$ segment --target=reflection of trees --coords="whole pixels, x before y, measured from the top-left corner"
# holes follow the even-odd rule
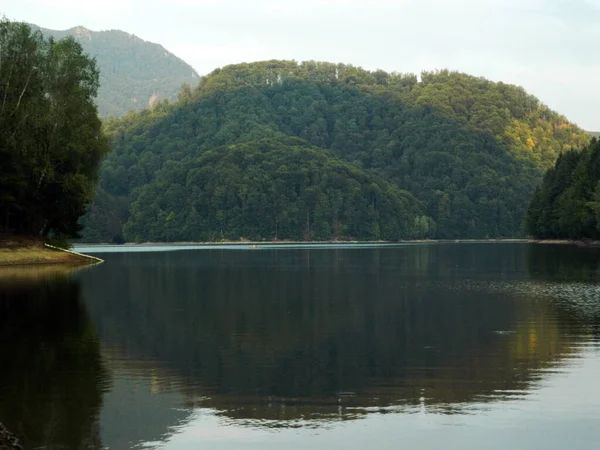
[[[600,249],[596,248],[583,248],[572,245],[531,245],[527,247],[527,268],[531,278],[535,280],[554,282],[568,281],[569,282],[597,282],[600,277]]]
[[[86,298],[103,339],[116,344],[131,360],[157,360],[157,388],[176,378],[192,404],[199,402],[235,419],[296,419],[338,415],[348,418],[372,408],[379,410],[392,407],[418,408],[422,403],[446,412],[472,401],[489,401],[523,394],[539,376],[539,369],[555,366],[561,358],[571,352],[570,342],[550,304],[535,305],[527,300],[527,294],[470,289],[467,278],[484,284],[491,271],[499,271],[490,278],[523,277],[526,269],[523,246],[487,246],[484,252],[473,246],[423,246],[392,250],[215,252],[111,255],[106,265],[84,275],[83,284]],[[509,334],[494,333],[511,328]]]
[[[592,331],[595,335],[600,335],[600,248],[581,248],[570,245],[538,245],[529,247],[527,258],[528,268],[531,279],[535,281],[530,290],[532,294],[550,299],[555,309],[560,312],[563,322],[570,324],[577,324],[582,331]]]
[[[79,286],[66,277],[34,278],[29,270],[26,284],[19,275],[14,283],[5,278],[0,285],[0,397],[0,420],[15,433],[25,437],[26,448],[53,448],[77,449],[102,448],[100,441],[98,417],[103,391],[107,386],[108,375],[101,362],[98,343],[93,325],[79,299]]]

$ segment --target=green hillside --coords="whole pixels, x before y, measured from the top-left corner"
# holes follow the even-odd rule
[[[295,240],[310,239],[323,240],[351,237],[366,240],[424,237],[430,229],[428,219],[422,216],[422,207],[412,196],[377,177],[340,160],[331,151],[308,147],[300,140],[262,140],[215,149],[186,163],[169,161],[157,176],[137,193],[131,207],[131,216],[125,228],[125,236],[128,240],[175,241],[211,241],[221,239],[236,240],[242,238],[257,239],[266,238]]]
[[[117,30],[95,32],[80,26],[62,31],[52,30],[31,26],[35,29],[40,29],[44,35],[59,39],[73,35],[83,47],[84,52],[96,58],[100,74],[100,87],[97,100],[99,112],[102,116],[112,115],[121,116],[132,110],[141,110],[150,106],[162,99],[175,99],[183,83],[197,84],[199,77],[193,68],[160,45],[145,41],[133,35]]]
[[[155,185],[173,163],[187,166],[207,152],[230,145],[272,139],[299,138],[314,151],[316,147],[328,155],[332,152],[359,170],[375,174],[418,199],[423,206],[422,215],[433,219],[436,238],[476,238],[521,236],[528,203],[545,170],[552,166],[560,152],[584,146],[589,141],[589,135],[546,107],[521,88],[448,71],[410,75],[370,72],[349,65],[311,62],[269,61],[224,67],[201,79],[195,89],[183,89],[176,103],[161,102],[148,110],[106,123],[106,130],[112,136],[114,150],[103,165],[99,200],[94,207],[95,220],[86,219],[88,240],[120,240],[137,216],[133,207],[145,209],[144,203],[135,203],[144,190]],[[157,209],[153,214],[181,222],[174,204],[166,197],[167,183],[155,192]],[[178,204],[196,194],[191,185],[182,191]],[[224,177],[216,181],[218,188],[229,190],[231,181]],[[155,239],[148,232],[135,233],[137,240]],[[276,230],[261,230],[260,237],[270,240]],[[238,208],[247,208],[243,196],[238,195]],[[227,236],[234,226],[227,223],[222,233]]]

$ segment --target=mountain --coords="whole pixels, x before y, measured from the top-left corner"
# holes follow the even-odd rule
[[[588,131],[589,134],[595,137],[600,137],[600,132],[598,132]]]
[[[394,240],[420,236],[440,238],[482,238],[522,236],[526,208],[545,170],[552,166],[560,153],[585,146],[590,136],[520,88],[450,71],[426,72],[420,76],[364,70],[350,65],[314,62],[270,61],[224,67],[202,78],[193,90],[188,86],[181,91],[175,103],[160,102],[147,110],[105,123],[107,132],[111,136],[114,150],[103,164],[98,200],[84,222],[87,227],[86,240],[165,240],[172,223],[184,224],[192,213],[191,204],[198,214],[216,214],[264,218],[264,206],[250,197],[248,188],[260,185],[269,192],[265,202],[274,201],[270,189],[282,180],[275,175],[286,170],[288,163],[281,153],[290,150],[286,140],[291,138],[303,140],[291,147],[305,147],[324,155],[322,176],[334,176],[333,155],[353,167],[358,177],[375,176],[418,199],[418,207],[409,202],[404,207],[414,226],[396,234]],[[206,162],[203,156],[228,151],[232,145],[244,144],[253,156],[264,140],[279,142],[281,152],[274,149],[256,160],[256,165],[235,163],[236,170],[217,171],[209,181],[194,178],[192,171]],[[295,183],[289,178],[280,189],[293,191],[283,201],[290,206],[305,195],[303,189],[317,189],[312,195],[323,199],[326,211],[334,211],[327,181],[312,180],[310,157],[291,162],[292,169],[310,180]],[[323,239],[327,233],[316,235],[317,222],[330,231],[328,238],[337,238],[335,214],[319,217],[315,207],[307,213],[305,239]],[[152,232],[131,232],[139,217],[161,217],[162,224]],[[222,221],[222,236],[242,235],[235,222]],[[273,221],[252,236],[270,239],[277,234]],[[197,206],[205,203],[214,192],[221,203],[201,212]],[[348,172],[339,174],[346,186],[354,186]],[[229,172],[248,179],[241,182],[223,174]],[[358,181],[357,196],[369,191]],[[347,231],[345,237],[359,237]]]
[[[555,165],[546,172],[542,185],[535,193],[527,214],[527,231],[536,238],[545,239],[600,239],[600,142],[595,137],[590,145],[580,151],[570,151],[563,154],[559,157]]]
[[[199,77],[193,68],[160,45],[145,41],[133,35],[118,30],[102,31],[92,31],[83,27],[77,27],[62,31],[45,29],[31,24],[34,29],[40,29],[44,35],[59,39],[73,35],[81,45],[85,53],[96,58],[100,74],[100,86],[97,103],[101,116],[121,116],[132,110],[138,111],[151,106],[161,99],[175,99],[183,83],[197,84]]]

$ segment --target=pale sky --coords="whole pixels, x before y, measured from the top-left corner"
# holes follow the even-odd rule
[[[552,108],[586,129],[600,131],[600,0],[244,0],[2,0],[0,14],[10,19],[30,22],[46,28],[65,29],[80,25],[95,30],[119,29],[164,46],[203,74],[228,64],[270,59],[316,60],[348,63],[368,69],[418,73],[422,71],[445,68],[522,86]]]

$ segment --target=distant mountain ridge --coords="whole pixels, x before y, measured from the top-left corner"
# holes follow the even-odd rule
[[[97,100],[100,116],[121,116],[132,110],[140,111],[163,99],[175,100],[183,83],[197,84],[199,77],[196,71],[188,64],[158,44],[146,41],[136,36],[119,30],[93,31],[81,26],[65,30],[52,30],[29,24],[34,29],[39,29],[44,35],[60,39],[73,35],[82,46],[85,52],[96,58],[100,72],[100,87]]]

